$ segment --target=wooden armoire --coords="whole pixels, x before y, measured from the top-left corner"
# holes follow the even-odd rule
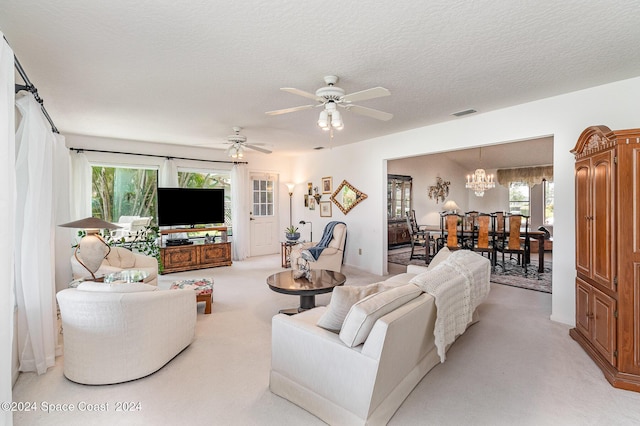
[[[640,392],[640,129],[612,131],[605,126],[593,126],[584,130],[572,152],[575,156],[576,258],[576,327],[570,330],[571,337],[576,340],[602,370],[606,378],[614,387]]]

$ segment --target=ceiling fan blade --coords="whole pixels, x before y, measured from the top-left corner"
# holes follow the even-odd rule
[[[341,101],[346,102],[355,102],[381,97],[388,96],[392,93],[386,88],[380,87],[373,88],[345,95],[341,99]]]
[[[279,110],[269,111],[265,113],[268,115],[278,115],[293,112],[309,109],[316,107],[318,105],[304,105],[306,106],[302,106],[289,108]]]
[[[263,153],[268,154],[272,153],[273,152],[269,150],[264,148],[259,147],[255,145],[248,144],[244,143],[243,146]]]
[[[319,97],[314,94],[301,90],[294,88],[281,88],[281,90],[292,94],[301,96],[318,101],[323,101],[323,99]]]
[[[348,105],[344,108],[355,113],[373,118],[384,121],[387,121],[393,118],[393,114],[392,114],[374,109],[355,105]]]

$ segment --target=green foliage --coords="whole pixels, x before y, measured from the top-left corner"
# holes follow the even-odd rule
[[[122,247],[137,253],[157,258],[159,268],[159,272],[163,270],[162,260],[160,255],[159,238],[159,228],[155,226],[148,226],[143,229],[138,231],[133,237],[114,239],[109,232],[101,231],[100,235],[107,245],[114,247]],[[80,230],[77,235],[79,240],[86,235],[86,231]],[[77,243],[72,246],[75,248]]]
[[[297,232],[298,230],[298,228],[292,225],[286,228],[285,227],[285,232],[289,234],[292,234]]]
[[[116,222],[121,215],[133,216],[156,217],[157,181],[157,174],[156,170],[113,167],[92,166],[92,215],[111,222]]]

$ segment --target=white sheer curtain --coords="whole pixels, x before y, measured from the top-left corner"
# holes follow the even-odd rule
[[[92,216],[91,205],[91,167],[85,154],[81,151],[71,154],[71,191],[72,195],[71,220],[77,220]]]
[[[22,116],[16,136],[17,149],[16,168],[16,184],[17,191],[15,224],[16,290],[16,297],[18,304],[18,349],[20,365],[20,371],[34,371],[41,375],[55,363],[56,339],[56,320],[54,274],[54,244],[53,183],[53,152],[56,141],[48,123],[43,116],[39,103],[29,94],[15,101]]]
[[[159,187],[178,188],[178,172],[177,167],[174,160],[170,158],[166,158],[163,164],[160,171],[159,182]]]
[[[14,55],[0,31],[0,207],[0,223],[4,224],[0,229],[0,236],[2,243],[0,247],[0,402],[12,402],[12,356],[15,300],[14,295],[14,231],[11,225],[15,221],[15,130],[14,87],[15,83],[14,72]],[[0,410],[0,424],[11,426],[13,422],[12,412],[8,410]]]
[[[65,145],[65,140],[64,136],[58,134],[54,134],[53,157],[53,184],[55,225],[70,222],[71,203],[70,194],[71,185],[70,180],[70,154]],[[69,259],[73,252],[71,245],[77,230],[69,228],[63,228],[55,226],[53,229],[55,234],[55,267],[54,274],[56,292],[67,287],[72,278],[71,265]]]
[[[249,244],[249,208],[247,200],[248,172],[246,165],[242,164],[234,164],[231,173],[232,211],[233,236],[232,245],[232,260],[240,261],[248,258]]]

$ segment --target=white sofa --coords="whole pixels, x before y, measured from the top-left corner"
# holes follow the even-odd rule
[[[140,283],[110,284],[83,281],[77,288],[64,289],[56,294],[61,315],[64,343],[64,375],[73,382],[94,385],[118,383],[145,377],[161,368],[188,346],[194,340],[197,309],[193,290],[160,290],[156,287]]]
[[[477,254],[465,250],[443,255],[431,268],[409,265],[406,273],[393,277],[381,284],[391,288],[368,296],[351,306],[339,333],[322,328],[318,324],[332,307],[336,296],[335,289],[329,307],[319,307],[293,316],[277,315],[272,319],[272,363],[270,377],[270,388],[272,392],[287,399],[332,425],[386,424],[412,390],[430,370],[445,359],[445,353],[455,338],[477,319],[476,307],[488,294],[490,270],[490,261]],[[440,288],[461,289],[460,296],[449,297],[434,290],[435,297],[420,290],[433,285]],[[369,334],[352,341],[353,333],[361,334],[366,327],[371,327]],[[452,307],[465,305],[465,297],[469,312],[462,314]],[[401,301],[388,309],[387,304],[397,300]],[[453,328],[448,326],[452,319],[456,323]]]
[[[119,247],[111,247],[111,251],[103,261],[100,267],[95,273],[96,277],[100,277],[110,273],[118,272],[124,269],[132,269],[143,270],[148,273],[148,277],[144,279],[144,283],[151,285],[157,286],[158,262],[156,258],[133,252],[125,248]],[[71,262],[73,279],[78,279],[88,277],[89,273],[78,261],[75,256],[71,256]]]

